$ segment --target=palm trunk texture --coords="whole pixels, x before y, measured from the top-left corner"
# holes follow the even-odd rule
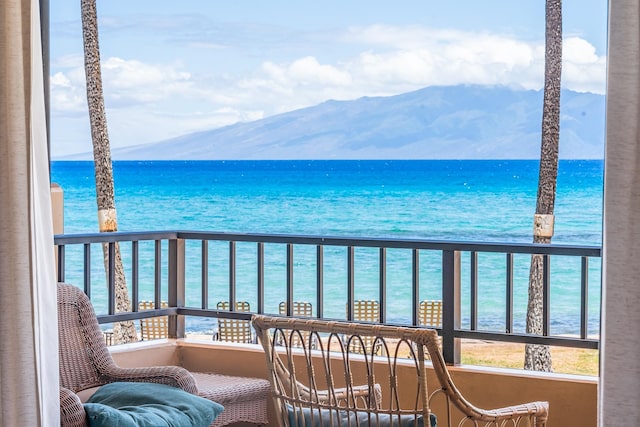
[[[98,213],[100,232],[108,232],[117,231],[117,219],[116,215],[113,174],[102,86],[96,6],[96,0],[81,0],[81,6],[87,95],[94,159]],[[130,311],[131,307],[119,247],[116,243],[115,250],[115,312]],[[114,334],[113,339],[115,343],[125,343],[134,342],[138,340],[134,324],[131,320],[114,324]],[[108,271],[108,245],[103,243],[103,253],[105,265],[105,271]]]
[[[543,107],[541,152],[536,210],[536,214],[550,216],[552,226],[556,191],[558,160],[560,117],[560,101],[562,58],[562,0],[546,0],[545,61],[545,74]],[[544,282],[543,255],[532,255],[530,271],[526,329],[526,333],[543,335],[543,299],[544,295],[543,286]],[[549,346],[528,344],[525,347],[525,359],[524,368],[529,370],[546,371],[552,371],[552,361]],[[551,228],[550,234],[542,235],[534,232],[533,243],[550,244],[554,228]]]

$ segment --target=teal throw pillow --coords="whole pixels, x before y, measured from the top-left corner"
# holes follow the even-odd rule
[[[162,384],[137,382],[116,382],[102,386],[84,405],[90,427],[208,427],[223,410],[223,406],[217,403],[190,393],[178,388]]]

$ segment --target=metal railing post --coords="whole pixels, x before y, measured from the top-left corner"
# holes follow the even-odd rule
[[[347,249],[347,321],[354,321],[354,311],[355,289],[355,248],[352,246],[348,246]]]
[[[65,245],[57,245],[57,250],[56,252],[57,256],[56,260],[57,266],[56,272],[57,274],[57,282],[65,282]]]
[[[316,288],[317,286],[316,303],[317,307],[316,311],[316,315],[319,319],[323,317],[324,309],[324,247],[321,245],[316,245]]]
[[[185,307],[185,239],[170,239],[168,242],[168,302],[170,307]],[[185,338],[185,321],[183,315],[170,315],[168,321],[168,333],[170,338]]]
[[[443,250],[442,255],[442,284],[443,308],[442,331],[442,350],[444,359],[447,364],[460,364],[460,339],[454,336],[455,330],[460,328],[461,322],[461,272],[460,265],[461,259],[459,251],[447,250]]]
[[[286,316],[293,316],[294,283],[294,249],[293,244],[287,244],[286,249]]]
[[[419,273],[420,270],[419,265],[419,252],[416,248],[412,252],[412,299],[413,301],[411,315],[411,325],[418,325],[420,324],[418,316],[419,312],[420,300],[419,288],[420,284]]]

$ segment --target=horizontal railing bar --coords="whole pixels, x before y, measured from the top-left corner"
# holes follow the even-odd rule
[[[496,341],[513,343],[534,344],[591,349],[599,349],[599,341],[595,339],[582,339],[570,337],[554,336],[545,336],[525,334],[484,332],[479,331],[461,330],[454,330],[454,336],[460,338],[489,341]]]
[[[519,243],[467,242],[416,239],[374,238],[367,238],[331,236],[317,237],[319,236],[250,233],[238,233],[194,232],[178,231],[178,237],[186,239],[229,240],[252,242],[259,241],[267,243],[287,243],[311,245],[367,247],[407,249],[446,250],[489,252],[565,255],[599,257],[601,256],[601,248],[596,246]]]
[[[100,233],[70,234],[59,234],[54,236],[54,241],[56,245],[92,243],[114,242],[131,241],[158,240],[162,240],[177,239],[177,231],[157,231],[123,232],[119,232]]]
[[[111,315],[97,315],[99,324],[111,323],[130,320],[135,320],[161,316],[168,315],[176,315],[195,316],[213,318],[221,318],[245,320],[251,320],[253,312],[237,312],[225,310],[202,309],[196,308],[172,307],[166,308],[152,309],[135,312],[124,312]]]
[[[238,319],[241,320],[251,320],[251,318],[254,313],[252,312],[242,312],[223,310],[211,310],[213,309],[205,310],[196,308],[186,307],[182,307],[177,309],[177,314],[187,316],[193,316],[213,318]]]
[[[521,254],[566,255],[576,256],[601,257],[602,251],[601,247],[595,246],[519,243],[467,242],[414,239],[376,238],[339,237],[298,235],[247,233],[202,232],[189,231],[161,231],[157,232],[129,232],[95,233],[54,236],[55,245],[145,240],[182,239],[251,242],[336,246],[373,247],[377,248],[443,250],[490,252]]]
[[[143,319],[148,318],[169,315],[174,315],[178,314],[178,307],[168,307],[170,308],[153,309],[134,312],[123,312],[110,315],[97,315],[98,323],[101,324],[112,323],[124,321]]]

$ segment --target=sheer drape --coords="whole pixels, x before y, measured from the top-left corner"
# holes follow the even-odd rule
[[[638,425],[640,417],[640,146],[640,3],[636,0],[617,0],[610,2],[609,38],[607,94],[607,121],[605,177],[604,240],[604,284],[600,402],[600,426],[625,426]]]
[[[1,0],[0,5],[0,426],[59,426],[59,405],[57,337],[57,311],[47,150],[45,124],[42,61],[38,2],[33,0]]]

